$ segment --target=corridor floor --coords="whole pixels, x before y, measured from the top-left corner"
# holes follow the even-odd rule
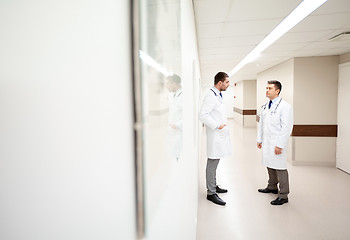
[[[261,163],[261,151],[256,148],[256,128],[243,128],[230,119],[230,127],[233,150],[233,156],[221,160],[217,172],[217,181],[220,186],[228,189],[228,193],[220,194],[223,200],[227,202],[226,206],[219,206],[214,204],[206,199],[205,174],[206,161],[205,150],[205,141],[202,142],[203,155],[200,160],[199,169],[199,181],[198,220],[197,240],[296,240],[343,240],[350,239],[350,175],[336,168],[328,167],[294,166],[288,164],[290,187],[289,203],[279,206],[272,206],[269,202],[275,199],[276,195],[259,193],[256,189],[266,187],[267,181],[267,170]]]

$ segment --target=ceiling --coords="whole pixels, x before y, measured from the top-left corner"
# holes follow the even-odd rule
[[[229,72],[252,50],[287,16],[300,4],[303,0],[194,0],[194,9],[195,13],[201,72],[202,85],[212,85],[214,75],[219,71]],[[329,41],[328,39],[340,33],[350,31],[350,0],[329,0],[284,35],[268,48],[264,50],[259,58],[245,66],[230,78],[231,82],[255,79],[258,73],[294,57],[322,56],[339,55],[350,52],[350,39]]]

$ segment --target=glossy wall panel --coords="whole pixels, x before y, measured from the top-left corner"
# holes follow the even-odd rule
[[[182,150],[182,112],[183,104],[182,100],[181,65],[181,35],[180,12],[180,1],[167,1],[155,0],[153,1],[139,1],[139,52],[141,97],[142,127],[142,138],[143,186],[144,228],[146,237],[149,236],[149,231],[152,225],[156,220],[162,205],[162,201],[167,191],[174,167],[181,158]]]

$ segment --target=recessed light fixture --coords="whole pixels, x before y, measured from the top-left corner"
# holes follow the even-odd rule
[[[237,65],[227,74],[231,76],[240,70],[244,66],[248,63],[254,60],[268,47],[282,36],[301,21],[328,0],[305,0],[299,4],[275,29],[268,35]]]

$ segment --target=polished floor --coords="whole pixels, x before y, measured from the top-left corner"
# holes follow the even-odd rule
[[[227,202],[226,206],[219,206],[214,204],[206,199],[205,174],[205,168],[206,160],[204,151],[199,166],[199,196],[197,240],[296,240],[343,240],[350,239],[350,175],[336,168],[327,167],[294,166],[288,165],[290,188],[289,203],[279,206],[269,204],[277,195],[259,193],[256,189],[265,187],[267,183],[267,169],[261,165],[261,151],[256,148],[256,128],[242,128],[230,119],[230,126],[233,148],[233,156],[221,160],[217,172],[217,180],[219,185],[230,190],[225,194],[219,195]]]

